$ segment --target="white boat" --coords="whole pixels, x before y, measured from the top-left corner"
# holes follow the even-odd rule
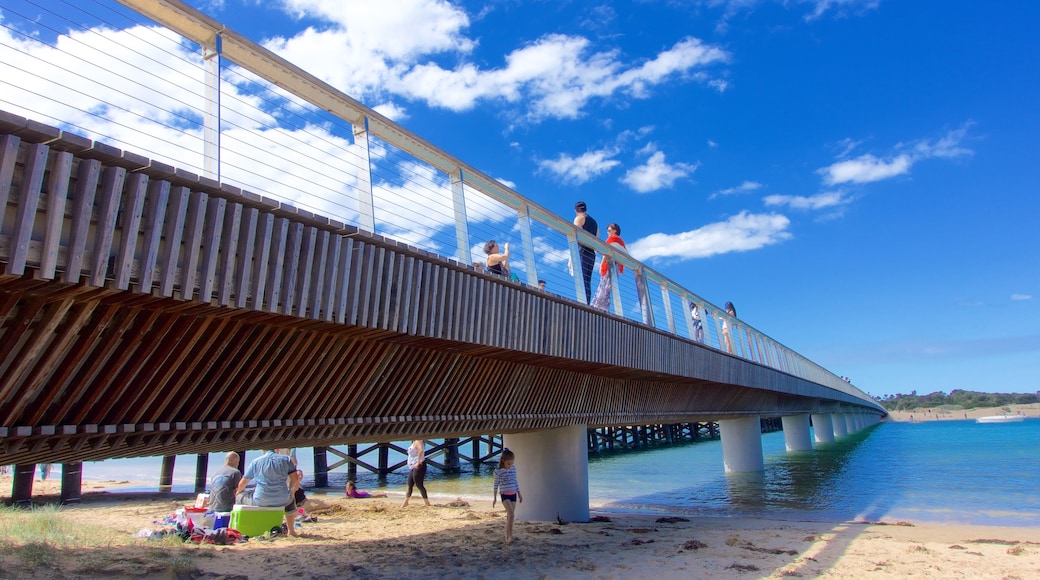
[[[1010,423],[1023,421],[1025,417],[1021,415],[996,415],[994,416],[986,416],[977,418],[976,423]]]

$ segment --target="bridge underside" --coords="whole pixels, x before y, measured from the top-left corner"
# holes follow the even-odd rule
[[[821,411],[812,399],[626,368],[360,327],[77,285],[59,285],[36,280],[30,275],[0,278],[0,401],[0,455],[6,463],[52,462],[223,451],[289,441],[298,446],[396,440],[427,435],[442,437],[537,430],[576,424],[595,426],[680,422],[735,417],[759,411],[768,414]]]

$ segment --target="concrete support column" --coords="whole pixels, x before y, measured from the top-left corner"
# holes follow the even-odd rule
[[[588,522],[590,518],[588,479],[588,455],[586,441],[587,427],[583,424],[529,433],[507,434],[503,436],[503,445],[515,453],[518,481],[525,502],[517,504],[516,518],[521,521],[556,521],[558,517],[570,522]]]
[[[753,416],[719,421],[720,432],[723,450],[725,472],[747,472],[764,471],[764,458],[761,440],[761,423],[760,416]]]
[[[785,416],[781,417],[786,447],[787,452],[798,451],[807,451],[812,449],[812,442],[810,434],[810,422],[808,413],[799,415]]]
[[[326,447],[313,447],[313,469],[314,483],[315,487],[322,488],[328,487],[328,453]]]
[[[845,413],[846,430],[849,435],[856,433],[858,429],[856,426],[856,417],[855,413]]]
[[[205,492],[208,481],[208,454],[203,453],[196,456],[196,466],[195,485],[194,489],[196,494]]]
[[[828,443],[834,441],[834,430],[832,418],[831,414],[811,414],[815,442],[820,443]]]
[[[848,434],[847,427],[845,420],[845,415],[842,413],[832,413],[832,419],[834,430],[834,434],[836,438],[845,436]]]
[[[164,456],[162,462],[159,483],[159,492],[168,493],[172,491],[172,486],[174,471],[176,456]]]

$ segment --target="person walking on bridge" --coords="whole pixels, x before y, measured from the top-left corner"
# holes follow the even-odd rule
[[[607,311],[609,311],[609,306],[612,288],[612,279],[610,275],[609,266],[610,259],[606,256],[604,256],[601,263],[600,270],[601,277],[596,294],[592,301],[591,305],[596,308]],[[620,235],[620,226],[616,223],[610,223],[607,228],[607,244],[612,246],[624,252],[626,245]],[[624,272],[624,267],[621,263],[617,264],[619,274]]]

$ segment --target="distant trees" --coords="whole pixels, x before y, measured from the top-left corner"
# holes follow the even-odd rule
[[[1031,394],[1005,393],[986,393],[962,390],[952,390],[948,395],[940,391],[918,396],[916,389],[909,394],[897,394],[874,398],[888,411],[904,411],[918,408],[957,407],[964,409],[970,409],[988,407],[1000,407],[1013,404],[1026,404],[1040,402],[1040,392]]]

